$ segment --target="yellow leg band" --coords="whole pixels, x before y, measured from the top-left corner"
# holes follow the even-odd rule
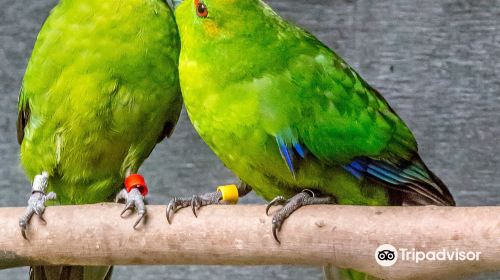
[[[222,200],[231,204],[237,204],[239,197],[239,195],[238,190],[236,185],[227,185],[223,186],[219,186],[216,190],[222,193]]]

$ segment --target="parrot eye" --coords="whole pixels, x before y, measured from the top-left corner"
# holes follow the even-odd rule
[[[196,10],[198,18],[199,17],[206,18],[208,15],[208,10],[206,6],[203,2],[200,2],[195,0]]]

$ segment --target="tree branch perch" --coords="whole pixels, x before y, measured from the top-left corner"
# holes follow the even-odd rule
[[[500,270],[500,207],[455,208],[447,207],[374,207],[336,206],[307,206],[293,214],[285,223],[280,234],[281,245],[275,242],[271,233],[271,218],[265,215],[264,206],[210,206],[201,208],[198,218],[194,217],[190,209],[182,209],[174,216],[172,225],[167,224],[164,206],[148,206],[148,216],[146,223],[133,230],[132,226],[135,214],[123,219],[118,216],[123,206],[114,204],[48,207],[44,215],[47,225],[34,216],[27,231],[28,241],[22,238],[17,220],[22,214],[25,208],[0,208],[0,268],[31,265],[167,265],[180,264],[203,265],[266,265],[282,264],[299,265],[321,265],[329,263],[341,267],[349,267],[388,279],[435,279],[454,278],[480,272]],[[480,259],[476,261],[423,261],[418,263],[399,260],[393,267],[382,267],[377,264],[374,257],[376,248],[386,242],[396,247],[429,251],[442,249],[481,252]]]

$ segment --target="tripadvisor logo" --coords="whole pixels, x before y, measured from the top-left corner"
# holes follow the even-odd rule
[[[414,248],[410,249],[406,248],[401,248],[397,249],[393,246],[389,244],[385,244],[378,247],[375,251],[375,259],[378,264],[382,266],[387,267],[394,265],[398,261],[407,261],[417,263],[424,261],[479,261],[481,252],[467,251],[463,251],[458,249],[452,250],[445,249],[429,251],[421,251]]]
[[[375,259],[379,265],[386,267],[391,266],[395,264],[398,258],[398,253],[395,247],[389,244],[385,244],[378,247],[375,252]]]

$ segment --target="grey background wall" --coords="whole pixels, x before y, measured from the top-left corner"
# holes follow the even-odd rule
[[[500,167],[500,65],[500,1],[486,0],[386,0],[382,1],[356,0],[273,0],[269,2],[280,14],[306,28],[334,49],[359,71],[363,77],[380,90],[416,134],[423,157],[431,168],[448,184],[460,205],[500,205],[499,183]],[[17,94],[30,53],[40,26],[57,0],[0,0],[0,206],[24,206],[30,187],[19,165],[15,129]],[[217,184],[235,182],[234,176],[224,168],[193,130],[184,113],[172,139],[159,145],[141,170],[151,185],[150,203],[166,204],[171,196],[184,196],[213,190]],[[168,279],[321,279],[320,268],[288,267],[216,267],[175,266],[171,267],[117,267],[116,279]],[[27,268],[0,271],[0,279],[27,279]],[[264,203],[258,197],[244,198],[244,203]],[[500,274],[488,274],[473,279],[499,279]]]

